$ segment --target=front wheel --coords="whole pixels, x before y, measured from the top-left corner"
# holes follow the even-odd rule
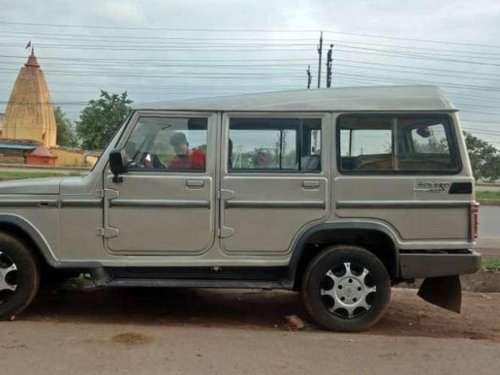
[[[40,276],[39,267],[35,257],[28,247],[14,237],[4,233],[0,233],[0,320],[12,319],[29,305],[35,296],[38,290],[40,282]]]
[[[314,258],[306,269],[302,285],[302,295],[306,308],[313,319],[327,330],[351,332],[364,330],[377,322],[384,313],[390,299],[391,288],[390,279],[385,267],[375,255],[363,248],[355,246],[340,245],[329,248],[323,251]]]

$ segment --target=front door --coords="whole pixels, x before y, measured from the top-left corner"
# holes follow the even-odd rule
[[[145,255],[168,254],[199,254],[209,250],[215,238],[215,221],[214,192],[216,123],[216,116],[207,114],[176,114],[155,112],[140,114],[132,130],[127,132],[119,147],[124,147],[128,158],[128,173],[122,175],[123,182],[114,182],[109,168],[105,169],[104,182],[104,225],[103,232],[106,250],[115,254]]]
[[[328,192],[327,167],[321,147],[322,125],[328,117],[308,115],[261,115],[223,115],[223,144],[220,199],[221,205],[221,247],[224,252],[232,254],[282,254],[289,251],[294,237],[303,229],[312,223],[325,217],[328,209]]]

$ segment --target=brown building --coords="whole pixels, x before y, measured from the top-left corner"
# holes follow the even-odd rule
[[[52,147],[56,145],[57,130],[53,107],[45,78],[33,50],[27,62],[21,69],[15,82],[6,110],[1,131],[1,137],[11,139],[27,139],[37,141],[48,147]]]

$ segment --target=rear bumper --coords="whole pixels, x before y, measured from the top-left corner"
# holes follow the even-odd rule
[[[440,253],[406,252],[400,254],[400,275],[402,279],[409,279],[448,276],[473,273],[480,269],[481,263],[481,254],[470,250],[464,253]]]

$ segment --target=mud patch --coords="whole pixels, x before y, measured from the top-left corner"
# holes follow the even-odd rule
[[[139,333],[129,332],[125,332],[127,333],[123,333],[113,336],[111,339],[112,342],[117,344],[128,345],[137,345],[144,344],[148,343],[152,341],[152,338],[148,336]]]

